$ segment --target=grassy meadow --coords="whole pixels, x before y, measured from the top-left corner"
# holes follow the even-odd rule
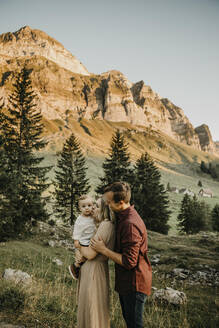
[[[76,327],[76,315],[77,311],[76,294],[76,282],[70,277],[67,268],[72,261],[72,252],[61,247],[49,247],[47,242],[51,237],[50,233],[47,234],[33,235],[31,239],[12,241],[0,244],[0,269],[1,275],[7,267],[27,272],[33,277],[30,285],[23,286],[0,279],[0,321],[30,327],[61,328]],[[219,243],[219,235],[214,235],[207,248],[202,242],[202,234],[191,237],[185,236],[166,236],[149,231],[149,245],[151,258],[154,254],[160,254],[160,265],[153,265],[153,287],[160,288],[170,287],[182,291],[186,294],[188,302],[180,307],[156,303],[149,297],[145,306],[144,319],[145,327],[156,328],[183,328],[187,327],[196,328],[216,328],[218,324],[218,289],[204,284],[190,285],[183,281],[176,281],[166,275],[174,268],[178,267],[197,270],[204,264],[219,270],[219,259],[218,255]],[[125,328],[122,316],[117,293],[113,291],[114,281],[114,274],[113,263],[110,262],[111,292],[111,327],[118,328]],[[59,267],[53,260],[58,258],[64,263]]]

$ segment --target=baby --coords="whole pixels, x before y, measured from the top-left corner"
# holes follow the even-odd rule
[[[91,198],[87,195],[82,195],[79,199],[79,206],[80,214],[77,218],[74,225],[73,231],[73,235],[74,245],[76,249],[75,252],[80,252],[79,248],[81,244],[81,246],[88,247],[90,243],[90,240],[93,236],[96,230],[96,226],[98,222],[98,215],[96,215],[96,205]],[[69,271],[71,275],[74,279],[78,279],[79,275],[80,267],[86,260],[84,257],[83,259],[79,264],[77,261],[69,266]]]

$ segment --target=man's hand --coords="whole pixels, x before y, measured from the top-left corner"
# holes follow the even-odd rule
[[[102,239],[100,238],[98,238],[98,240],[93,238],[93,240],[92,238],[90,244],[92,248],[93,249],[98,253],[104,254],[107,249]]]

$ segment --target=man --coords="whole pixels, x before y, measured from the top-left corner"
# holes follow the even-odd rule
[[[116,214],[116,238],[115,251],[109,250],[105,245],[102,240],[91,240],[91,245],[94,250],[106,256],[115,262],[115,289],[119,294],[122,311],[124,319],[128,328],[143,328],[143,313],[146,296],[151,294],[152,273],[151,266],[147,254],[148,249],[147,242],[147,233],[145,225],[143,221],[136,211],[133,206],[130,205],[131,191],[129,185],[124,182],[116,182],[105,189],[104,197],[109,206]]]

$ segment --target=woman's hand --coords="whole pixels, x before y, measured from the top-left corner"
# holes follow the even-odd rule
[[[92,238],[94,239],[91,239],[90,245],[92,249],[96,251],[98,253],[104,254],[107,248],[106,247],[102,239],[100,238],[97,239],[99,240]]]

